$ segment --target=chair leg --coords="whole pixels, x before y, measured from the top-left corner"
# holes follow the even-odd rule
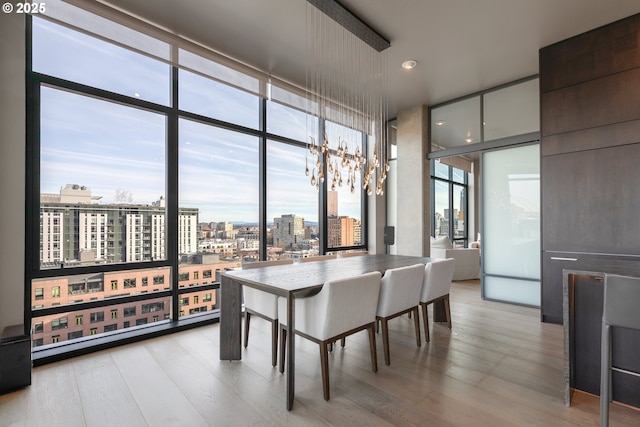
[[[451,319],[450,302],[449,295],[447,295],[444,301],[447,324],[447,326],[450,330],[452,327]]]
[[[382,327],[383,348],[385,364],[388,366],[390,365],[390,358],[389,341],[389,337],[388,324],[387,319],[383,318],[384,319],[380,319]]]
[[[341,341],[341,347],[345,347],[346,343],[346,338],[342,338]]]
[[[416,339],[416,343],[419,348],[421,345],[420,327],[419,316],[419,309],[417,305],[413,310],[409,312],[409,314],[414,313],[414,320]]]
[[[251,315],[249,312],[245,311],[245,315],[244,334],[244,346],[246,349],[248,345],[249,333],[249,327]]]
[[[321,367],[322,381],[324,398],[327,402],[330,398],[329,385],[328,356],[328,347],[329,343],[325,341],[321,341],[319,346],[320,350]]]
[[[279,369],[280,373],[284,373],[285,358],[286,350],[286,345],[287,331],[284,326],[280,323],[280,358]]]
[[[278,334],[278,327],[279,323],[277,319],[271,321],[272,331],[272,365],[273,367],[277,366]]]
[[[423,320],[425,332],[425,342],[430,342],[430,337],[428,323],[428,315],[427,304],[421,304],[422,308],[423,316]]]
[[[377,356],[376,349],[375,332],[375,328],[373,322],[368,329],[370,348],[371,360],[372,368],[373,372],[377,372]]]

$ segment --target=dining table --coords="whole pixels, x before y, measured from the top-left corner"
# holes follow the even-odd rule
[[[297,262],[291,264],[270,266],[243,270],[241,269],[224,271],[220,277],[220,360],[241,360],[242,356],[241,340],[242,310],[242,287],[246,286],[261,290],[287,299],[287,324],[290,332],[286,350],[288,355],[285,373],[286,377],[286,407],[288,411],[293,407],[295,380],[295,299],[311,296],[319,292],[324,283],[376,271],[383,274],[387,270],[421,263],[426,265],[431,259],[426,257],[380,254],[345,257],[305,263]],[[439,313],[445,313],[442,307],[434,317],[434,321],[438,321]]]

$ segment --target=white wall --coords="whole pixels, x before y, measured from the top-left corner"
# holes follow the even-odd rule
[[[9,14],[1,13],[0,19],[0,176],[0,332],[4,327],[24,323],[24,301],[25,201],[25,77],[25,20],[24,15],[13,13]]]

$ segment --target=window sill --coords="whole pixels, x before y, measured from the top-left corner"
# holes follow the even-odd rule
[[[71,342],[65,342],[58,345],[47,346],[46,348],[38,347],[32,349],[32,359],[34,367],[43,365],[119,346],[165,335],[219,322],[219,309],[205,313],[191,315],[187,318],[183,318],[176,321],[165,321],[144,325],[131,327],[124,330],[120,330],[98,336],[91,336]]]

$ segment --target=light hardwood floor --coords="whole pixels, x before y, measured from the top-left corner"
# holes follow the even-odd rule
[[[33,372],[33,384],[29,387],[0,397],[0,426],[248,426],[316,425],[355,426],[594,426],[599,425],[599,401],[597,397],[576,393],[571,407],[565,407],[562,400],[563,370],[562,326],[539,323],[539,310],[481,300],[478,281],[454,282],[451,295],[453,331],[439,325],[432,326],[432,342],[416,348],[412,321],[405,316],[390,322],[391,366],[381,364],[382,346],[378,335],[379,372],[371,372],[366,331],[349,338],[345,349],[338,347],[330,356],[331,401],[323,401],[320,374],[319,351],[316,345],[297,337],[296,398],[292,412],[285,411],[285,377],[271,366],[269,324],[258,319],[252,323],[251,341],[240,362],[219,361],[218,356],[218,325],[208,326],[36,368]],[[613,404],[611,411],[611,426],[640,426],[640,412]]]

